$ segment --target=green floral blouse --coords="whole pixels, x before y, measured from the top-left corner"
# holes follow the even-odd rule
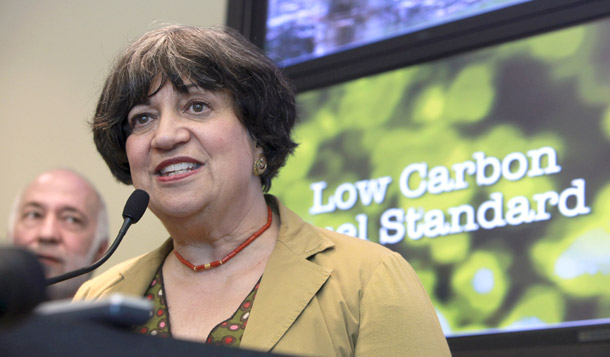
[[[208,344],[238,347],[246,327],[248,318],[260,283],[260,278],[253,289],[230,318],[222,322],[212,329],[206,340]],[[151,318],[145,324],[133,327],[135,331],[144,334],[166,337],[171,337],[171,330],[169,314],[164,294],[162,269],[160,267],[145,294],[145,297],[153,302],[154,308]]]

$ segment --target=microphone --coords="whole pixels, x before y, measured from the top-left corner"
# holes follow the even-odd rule
[[[31,311],[35,306],[46,299],[46,290],[44,270],[37,258],[33,253],[25,249],[14,246],[0,248],[0,291],[0,326],[14,322]]]
[[[54,277],[46,279],[46,286],[51,285],[89,272],[95,269],[104,263],[114,252],[120,243],[130,226],[138,222],[145,212],[148,205],[149,196],[144,190],[136,189],[130,196],[125,204],[122,216],[124,219],[122,226],[115,240],[111,246],[99,260],[89,266]]]

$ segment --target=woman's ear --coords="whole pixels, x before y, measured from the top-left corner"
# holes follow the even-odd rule
[[[258,143],[254,142],[254,156],[257,157],[263,156],[264,152],[262,146],[261,147]]]

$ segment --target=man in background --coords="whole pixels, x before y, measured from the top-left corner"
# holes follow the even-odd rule
[[[43,173],[30,183],[15,200],[9,216],[8,235],[10,241],[16,245],[25,247],[34,252],[45,269],[47,279],[88,265],[99,259],[105,253],[108,243],[108,218],[105,204],[101,196],[88,180],[76,172],[65,169],[55,169]],[[49,299],[71,299],[78,288],[90,276],[86,274],[50,286],[47,290]]]

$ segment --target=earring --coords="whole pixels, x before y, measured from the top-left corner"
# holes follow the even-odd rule
[[[254,162],[253,167],[253,174],[257,176],[259,176],[263,174],[266,170],[267,166],[267,164],[266,160],[264,156],[261,156]]]

